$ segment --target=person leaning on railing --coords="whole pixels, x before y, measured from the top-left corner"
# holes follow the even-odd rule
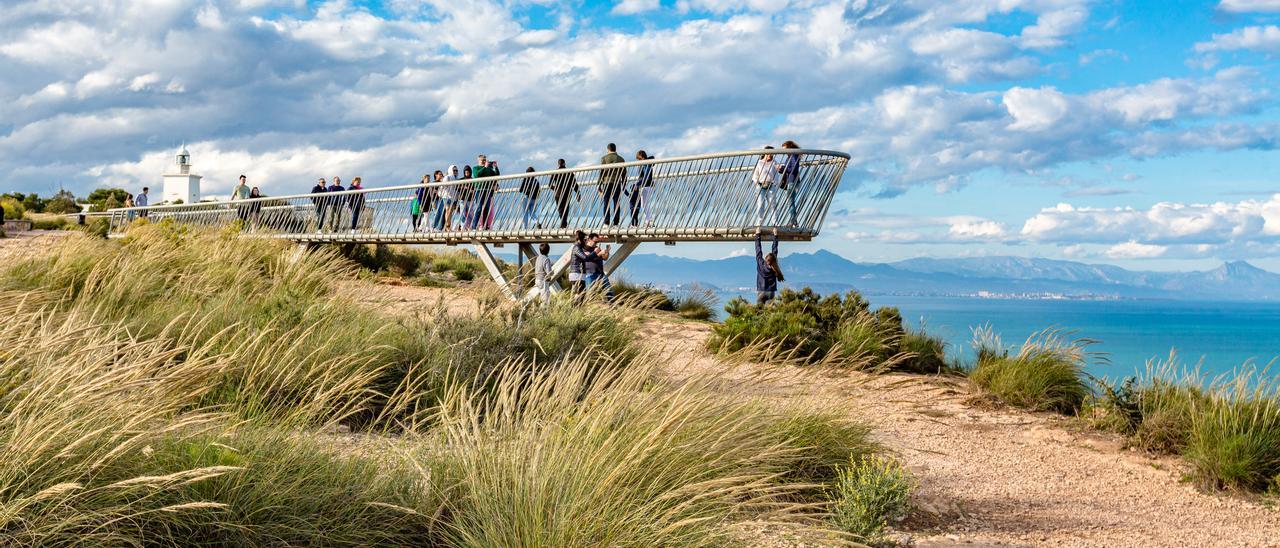
[[[787,154],[784,161],[778,167],[780,176],[779,185],[779,190],[785,193],[789,208],[789,226],[795,228],[798,224],[796,201],[796,194],[799,183],[799,174],[801,159],[799,154]],[[790,139],[781,144],[783,149],[800,149],[799,145]]]
[[[767,217],[772,214],[774,207],[774,186],[778,173],[778,167],[772,154],[764,154],[758,161],[752,173],[751,180],[757,190],[757,200],[756,209],[757,225],[764,225]],[[773,150],[773,146],[766,146],[765,150]]]

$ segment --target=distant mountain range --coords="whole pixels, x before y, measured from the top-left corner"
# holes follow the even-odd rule
[[[1280,300],[1280,274],[1268,272],[1243,261],[1228,262],[1217,268],[1201,272],[1159,272],[1133,271],[1110,265],[1087,264],[1072,261],[1016,257],[995,257],[944,259],[919,258],[890,263],[857,263],[822,249],[813,253],[795,253],[782,258],[787,287],[809,286],[824,293],[856,289],[867,294],[934,295],[962,295],[992,297],[1117,299],[1251,300]],[[699,260],[644,254],[631,256],[624,265],[622,275],[631,281],[669,287],[697,284],[728,291],[755,288],[755,259],[751,255],[715,260]]]

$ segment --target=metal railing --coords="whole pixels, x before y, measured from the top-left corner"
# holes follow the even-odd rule
[[[632,239],[662,241],[751,239],[759,228],[777,228],[782,239],[810,239],[817,234],[849,160],[848,154],[825,150],[779,149],[768,151],[775,163],[770,177],[759,177],[765,152],[758,150],[640,161],[443,182],[230,201],[111,209],[110,235],[123,235],[129,224],[143,217],[153,222],[166,219],[197,225],[218,226],[240,223],[245,235],[284,238],[300,241],[454,243],[459,242],[492,242],[569,241],[576,229]],[[755,182],[763,178],[773,182],[763,187]]]

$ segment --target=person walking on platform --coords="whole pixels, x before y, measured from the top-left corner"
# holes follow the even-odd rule
[[[429,214],[431,204],[428,198],[428,193],[430,189],[427,185],[431,182],[431,174],[424,174],[419,187],[415,189],[411,200],[410,211],[411,231],[416,232],[421,232],[421,221],[423,217]]]
[[[489,181],[478,181],[472,185],[473,190],[472,205],[472,213],[468,218],[468,224],[471,229],[478,230],[484,229],[485,224],[493,197],[489,191]],[[485,155],[481,154],[478,158],[477,166],[472,169],[472,178],[477,179],[493,177],[494,173]]]
[[[493,226],[496,214],[495,201],[497,193],[499,189],[499,181],[489,181],[485,186],[486,191],[485,212],[483,219],[484,226],[486,230],[491,230]],[[490,160],[488,164],[493,178],[502,175],[496,160]]]
[[[358,228],[359,217],[365,206],[365,193],[355,193],[350,195],[349,201],[349,205],[351,212],[351,221],[350,228],[353,233]],[[361,177],[356,176],[353,180],[349,190],[363,190],[362,181]]]
[[[518,191],[524,196],[523,219],[522,228],[529,229],[531,224],[535,224],[536,218],[536,203],[540,190],[540,186],[536,177],[529,177],[523,178]],[[526,173],[530,173],[535,172],[534,167],[530,166],[526,168]],[[541,229],[541,223],[536,221],[536,228]]]
[[[237,185],[233,189],[230,199],[232,201],[241,201],[249,199],[251,190],[247,183],[247,177],[243,174],[239,176]],[[241,205],[237,208],[237,216],[241,223],[248,223],[249,207]]]
[[[772,232],[773,238],[771,251],[767,254],[763,253],[762,248],[760,231],[756,232],[755,240],[757,275],[757,305],[763,305],[774,299],[776,295],[778,282],[786,281],[778,262],[778,231],[775,227]]]
[[[571,201],[571,197],[576,196],[579,201],[581,200],[581,193],[574,174],[570,172],[552,174],[549,186],[553,193],[560,218],[560,229],[567,229]],[[557,170],[566,170],[566,163],[564,159],[557,159]]]
[[[248,219],[251,227],[256,228],[261,225],[261,212],[263,204],[258,199],[262,197],[258,187],[252,187],[247,198],[254,201],[247,206],[248,210]]]
[[[434,225],[436,230],[451,230],[453,212],[458,194],[456,184],[445,184],[438,187],[439,201]],[[437,171],[435,175],[437,182],[449,183],[459,178],[457,165],[450,165],[447,175]]]
[[[469,222],[473,214],[474,202],[473,200],[474,190],[470,181],[472,178],[472,169],[470,165],[464,165],[461,176],[457,185],[458,199],[459,204],[457,210],[462,216],[458,224],[460,230],[471,230]]]
[[[604,218],[603,223],[606,227],[619,225],[621,212],[619,203],[626,177],[626,168],[606,168],[601,170],[598,182],[598,191],[602,197],[603,214]],[[625,159],[616,152],[616,144],[610,142],[607,146],[607,152],[601,159],[600,164],[605,165],[620,163],[625,163]]]
[[[332,231],[336,231],[341,224],[342,213],[345,208],[346,196],[327,196],[328,209],[327,215],[329,222],[328,230]],[[341,192],[347,190],[342,186],[340,177],[335,176],[332,180],[332,184],[327,188],[327,193]]]
[[[637,178],[630,191],[631,219],[631,226],[639,226],[641,217],[645,220],[645,226],[653,226],[651,205],[652,189],[654,185],[652,165],[642,165],[637,168]],[[651,159],[644,150],[637,151],[636,160],[641,161]]]
[[[135,197],[135,207],[145,208],[149,206],[149,195],[148,197],[149,187],[143,187],[141,192]],[[139,212],[139,218],[148,218],[149,214],[148,210],[144,209]]]
[[[316,223],[315,228],[316,232],[320,232],[325,224],[325,218],[327,207],[323,196],[316,196],[327,192],[326,180],[323,178],[319,178],[318,182],[311,190],[312,197],[311,200],[315,210]]]

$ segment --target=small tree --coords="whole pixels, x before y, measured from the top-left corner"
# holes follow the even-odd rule
[[[101,211],[115,207],[120,207],[128,195],[128,192],[123,189],[117,188],[100,188],[92,191],[88,196],[86,201],[93,205],[93,211]],[[116,205],[108,205],[112,203]]]
[[[49,213],[62,214],[76,213],[80,211],[80,207],[77,204],[74,195],[70,192],[65,190],[61,190],[47,201],[44,208],[45,212]]]

